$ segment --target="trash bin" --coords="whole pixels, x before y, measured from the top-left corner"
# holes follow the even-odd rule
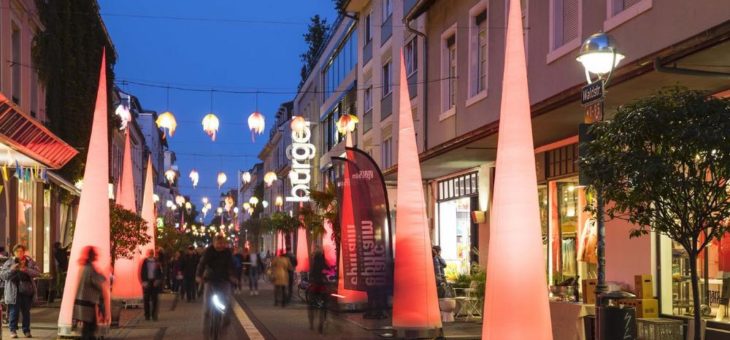
[[[623,307],[614,302],[616,300],[634,298],[634,294],[620,291],[602,293],[598,298],[596,307],[597,327],[598,340],[637,340],[637,331],[636,310],[632,307]]]

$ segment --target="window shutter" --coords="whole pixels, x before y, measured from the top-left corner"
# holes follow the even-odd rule
[[[563,31],[562,38],[562,44],[569,42],[578,37],[579,13],[579,0],[563,0],[563,10],[562,25]]]

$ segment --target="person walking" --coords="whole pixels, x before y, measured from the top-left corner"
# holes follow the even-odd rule
[[[273,280],[272,281],[275,287],[274,297],[275,301],[275,307],[280,302],[282,307],[285,307],[287,300],[287,286],[289,283],[289,272],[292,267],[291,263],[285,253],[282,250],[279,255],[271,261],[271,267]]]
[[[317,248],[312,255],[312,260],[309,273],[309,286],[307,291],[308,307],[308,314],[310,330],[314,330],[314,324],[315,314],[319,316],[318,325],[318,332],[323,335],[327,311],[327,281],[325,271],[328,269],[326,263],[324,255],[321,249]]]
[[[186,301],[189,302],[196,300],[197,293],[197,289],[195,279],[195,275],[199,261],[199,257],[195,250],[194,246],[190,245],[187,249],[187,253],[183,257],[181,261],[181,266],[183,274],[183,288],[185,293]]]
[[[26,255],[27,248],[23,245],[19,244],[13,247],[13,251],[14,257],[6,262],[0,270],[0,279],[5,281],[4,301],[9,306],[9,327],[12,338],[18,338],[17,332],[18,326],[18,319],[22,314],[22,331],[26,337],[31,337],[30,324],[30,311],[35,293],[36,293],[36,287],[32,279],[40,275],[40,271],[35,262],[30,256]]]
[[[143,291],[144,311],[145,319],[150,320],[157,321],[158,317],[159,301],[159,293],[162,288],[164,278],[162,272],[161,266],[155,257],[154,250],[150,249],[147,254],[147,258],[143,262],[141,269],[141,275]]]
[[[100,313],[103,318],[105,318],[105,314],[104,302],[109,291],[103,288],[106,278],[96,270],[93,264],[97,258],[97,254],[95,248],[91,246],[86,246],[82,252],[82,257],[79,262],[82,267],[78,288],[74,302],[73,314],[73,319],[79,321],[83,322],[81,337],[82,340],[96,339],[95,333],[97,328],[97,313]]]
[[[251,296],[258,295],[258,287],[259,275],[263,268],[263,262],[258,252],[254,248],[249,253],[247,262],[248,262],[249,289],[249,291]]]
[[[291,265],[288,274],[288,288],[287,295],[286,299],[287,303],[290,303],[293,295],[293,290],[295,275],[294,271],[297,265],[297,261],[296,256],[292,253],[292,249],[290,247],[286,249],[286,256],[289,260]]]
[[[181,300],[184,298],[183,282],[184,276],[182,270],[182,254],[180,251],[176,251],[174,257],[171,262],[170,266],[171,270],[171,276],[173,281],[172,290],[174,294],[178,295]]]
[[[235,279],[235,291],[240,292],[242,288],[242,283],[241,278],[243,270],[243,264],[244,260],[243,255],[240,250],[236,250],[233,256],[234,271]]]

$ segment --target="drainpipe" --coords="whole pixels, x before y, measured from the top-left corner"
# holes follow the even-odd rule
[[[424,100],[423,111],[423,130],[424,144],[423,151],[427,151],[428,147],[428,91],[428,54],[428,42],[427,37],[425,33],[417,30],[410,25],[413,19],[410,15],[404,18],[404,22],[407,30],[423,38],[424,60],[423,65],[423,77],[424,91],[423,96]]]

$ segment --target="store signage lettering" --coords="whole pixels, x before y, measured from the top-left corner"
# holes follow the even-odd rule
[[[363,220],[359,232],[359,236],[354,224],[347,224],[347,260],[349,269],[344,273],[346,279],[352,286],[367,287],[379,287],[385,285],[387,277],[386,266],[386,249],[384,244],[376,239],[375,230],[372,221]],[[358,284],[359,278],[365,281]],[[358,242],[358,235],[360,239]]]
[[[298,132],[292,130],[292,144],[287,150],[288,157],[292,162],[291,170],[289,173],[289,177],[291,184],[291,190],[290,195],[286,197],[286,202],[308,202],[310,198],[311,166],[310,161],[315,158],[316,150],[314,145],[310,143],[311,135],[310,122],[305,122],[303,130]]]

